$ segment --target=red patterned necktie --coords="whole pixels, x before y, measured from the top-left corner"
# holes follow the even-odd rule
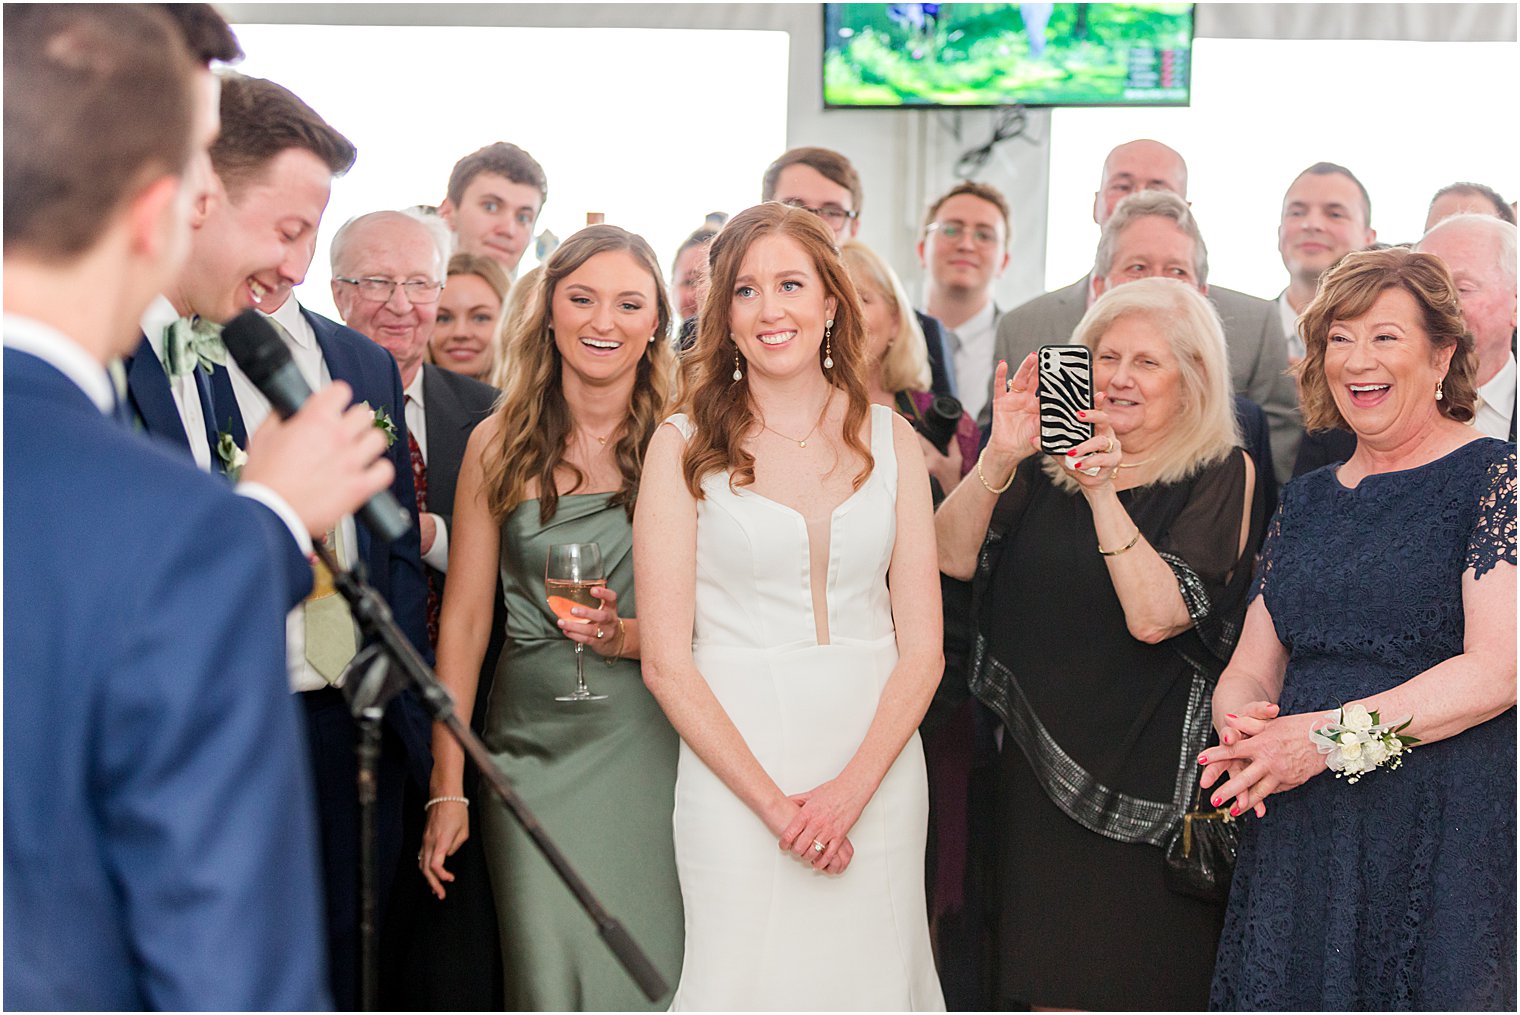
[[[409,430],[408,437],[410,455],[416,498],[416,505],[419,515],[427,511],[427,487],[426,466],[418,443],[414,435]],[[431,573],[427,573],[426,578],[428,590],[426,608],[426,628],[430,645],[436,647],[438,639],[438,631],[440,608],[440,599],[434,578]]]

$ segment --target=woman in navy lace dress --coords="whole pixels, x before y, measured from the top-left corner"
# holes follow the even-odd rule
[[[1306,427],[1347,426],[1358,438],[1353,456],[1290,483],[1261,555],[1257,591],[1237,650],[1215,693],[1212,705],[1223,745],[1203,752],[1204,781],[1215,801],[1259,815],[1246,823],[1210,1000],[1219,1009],[1514,1009],[1516,1000],[1516,749],[1515,447],[1473,431],[1475,358],[1450,275],[1434,256],[1395,249],[1350,254],[1327,275],[1301,322],[1309,350],[1300,374]],[[1422,740],[1397,770],[1377,769],[1355,784],[1334,777],[1308,735],[1334,710],[1352,702],[1380,712],[1383,720],[1413,719],[1405,733]]]

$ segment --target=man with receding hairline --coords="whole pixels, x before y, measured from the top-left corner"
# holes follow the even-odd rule
[[[1286,350],[1277,313],[1269,301],[1211,284],[1206,294],[1218,312],[1225,331],[1233,390],[1261,407],[1268,421],[1273,464],[1279,480],[1287,480],[1302,431],[1294,382],[1286,374]],[[1097,294],[1092,271],[1082,280],[1029,301],[1005,314],[999,323],[993,361],[1007,360],[1010,376],[1027,355],[1041,345],[1066,343]],[[1179,153],[1158,141],[1141,139],[1116,146],[1107,156],[1093,204],[1092,217],[1102,229],[1120,202],[1129,195],[1148,190],[1170,191],[1186,202],[1187,166]],[[991,423],[990,398],[978,421],[985,427]]]
[[[1348,252],[1367,248],[1376,241],[1376,231],[1370,226],[1370,196],[1362,184],[1348,168],[1329,162],[1318,162],[1304,170],[1293,180],[1283,199],[1278,237],[1279,251],[1290,282],[1277,301],[1290,364],[1298,362],[1306,354],[1296,321],[1316,294],[1320,276]]]

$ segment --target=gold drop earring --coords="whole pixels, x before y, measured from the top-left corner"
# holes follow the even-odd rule
[[[740,360],[739,351],[735,344],[734,357],[734,370],[732,376],[732,380],[736,382],[743,380],[743,373],[740,366]]]
[[[831,331],[833,323],[833,319],[827,319],[825,325],[825,357],[823,363],[824,370],[831,369],[834,364],[831,355]]]

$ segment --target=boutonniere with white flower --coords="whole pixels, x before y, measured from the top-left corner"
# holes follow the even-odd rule
[[[236,442],[232,434],[228,431],[218,432],[215,451],[224,472],[231,481],[236,483],[247,460],[247,453]]]
[[[1351,704],[1326,714],[1327,724],[1309,732],[1309,738],[1321,754],[1325,754],[1327,767],[1352,785],[1368,772],[1386,765],[1390,770],[1399,767],[1410,748],[1420,742],[1418,738],[1400,733],[1412,723],[1412,717],[1396,724],[1383,722],[1379,712],[1358,704]]]
[[[379,429],[386,435],[388,449],[397,441],[399,434],[394,422],[382,407],[373,410],[374,418],[374,426]],[[362,403],[366,409],[370,408],[368,401]]]

